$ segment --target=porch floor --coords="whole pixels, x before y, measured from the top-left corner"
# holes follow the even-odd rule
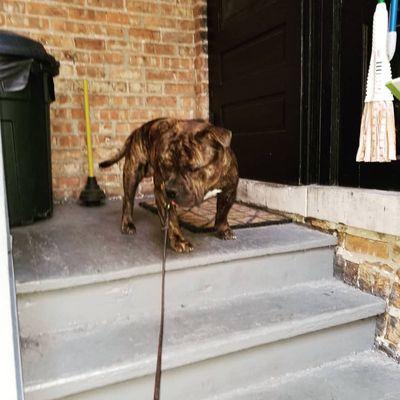
[[[24,293],[34,291],[49,290],[111,280],[121,279],[133,276],[159,272],[162,250],[162,236],[158,217],[138,206],[135,209],[135,221],[137,232],[135,236],[128,236],[120,234],[121,201],[108,201],[104,206],[96,208],[87,208],[74,204],[56,205],[53,218],[27,226],[12,229],[14,262],[18,293]],[[177,254],[169,250],[167,268],[172,270],[252,257],[335,245],[336,238],[293,224],[279,225],[236,230],[237,241],[221,241],[212,234],[195,234],[185,230],[185,236],[196,246],[192,254]]]

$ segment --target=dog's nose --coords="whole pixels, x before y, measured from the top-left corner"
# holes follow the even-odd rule
[[[167,197],[171,200],[175,200],[176,199],[177,191],[173,189],[166,189],[166,193]]]

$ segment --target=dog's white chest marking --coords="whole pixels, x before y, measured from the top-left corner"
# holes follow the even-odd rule
[[[222,192],[222,190],[220,189],[215,189],[213,190],[212,190],[206,193],[206,196],[205,194],[203,201],[204,199],[204,201],[216,196],[218,194]]]

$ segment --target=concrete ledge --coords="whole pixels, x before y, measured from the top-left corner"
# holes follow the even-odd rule
[[[364,189],[337,187],[308,186],[308,199],[307,216],[320,219],[327,220],[372,231],[394,235],[400,235],[400,192],[395,192]]]
[[[241,179],[238,188],[238,200],[255,204],[275,210],[302,215],[307,215],[307,186],[292,186]]]
[[[238,195],[239,200],[263,206],[279,211],[293,213],[306,217],[310,217],[381,233],[393,235],[400,235],[400,192],[330,186],[321,186],[317,185],[301,186],[280,185],[248,180],[240,180]]]

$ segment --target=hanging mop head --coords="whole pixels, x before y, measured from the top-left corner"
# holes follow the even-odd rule
[[[360,162],[388,162],[396,159],[396,139],[393,102],[393,97],[386,85],[392,78],[391,69],[387,51],[388,25],[388,13],[384,0],[378,0],[373,21],[373,29],[372,50],[367,82],[367,90],[364,109],[361,124],[359,149],[358,150],[356,159]]]
[[[377,4],[373,22],[373,28],[372,51],[367,81],[367,90],[365,102],[382,101],[393,101],[393,97],[390,91],[385,87],[386,83],[392,79],[391,68],[387,53],[388,18],[388,14],[385,2],[382,0]]]

